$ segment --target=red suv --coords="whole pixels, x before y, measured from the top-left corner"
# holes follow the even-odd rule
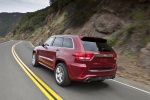
[[[70,84],[72,80],[79,81],[89,82],[92,81],[103,81],[106,79],[111,79],[115,78],[116,71],[117,69],[116,58],[117,56],[113,49],[107,45],[107,40],[105,39],[93,37],[89,37],[73,35],[55,35],[57,36],[52,36],[44,43],[40,46],[35,47],[33,51],[32,60],[32,65],[35,67],[40,65],[40,64],[48,68],[52,69],[55,73],[55,78],[58,85],[62,86],[66,86]]]

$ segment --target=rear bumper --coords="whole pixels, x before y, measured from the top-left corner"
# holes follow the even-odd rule
[[[116,73],[117,69],[117,65],[116,64],[114,69],[109,69],[105,70],[107,69],[103,70],[89,70],[86,66],[85,64],[79,64],[75,63],[77,64],[71,64],[69,67],[69,74],[71,79],[74,80],[79,81],[94,80],[100,80],[107,79],[111,79],[115,78]]]
[[[91,77],[86,78],[84,81],[85,82],[97,81],[102,80],[102,81],[106,79],[114,79],[115,77],[115,75],[111,75],[109,76],[103,76]]]

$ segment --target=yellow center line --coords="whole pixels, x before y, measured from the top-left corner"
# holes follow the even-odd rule
[[[31,79],[37,86],[44,94],[49,100],[54,100],[54,98],[48,93],[50,93],[58,100],[63,100],[60,96],[55,93],[48,85],[45,84],[47,83],[45,83],[35,74],[28,68],[18,56],[16,52],[15,51],[15,46],[20,43],[22,42],[20,42],[18,43],[14,45],[13,45],[12,49],[12,53],[15,59],[22,68]]]

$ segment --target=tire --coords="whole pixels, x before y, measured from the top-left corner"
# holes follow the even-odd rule
[[[63,86],[67,86],[71,84],[71,80],[70,80],[66,66],[64,63],[58,63],[55,70],[55,77],[56,83],[60,86],[65,87]]]
[[[33,67],[36,67],[40,66],[40,65],[37,60],[36,53],[33,53],[32,56],[32,63]]]

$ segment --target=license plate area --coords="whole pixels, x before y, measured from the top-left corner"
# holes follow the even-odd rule
[[[100,62],[104,62],[102,63],[108,62],[108,59],[106,58],[100,58]]]
[[[94,57],[109,57],[107,58],[111,57],[115,57],[114,56],[113,54],[94,54]]]

